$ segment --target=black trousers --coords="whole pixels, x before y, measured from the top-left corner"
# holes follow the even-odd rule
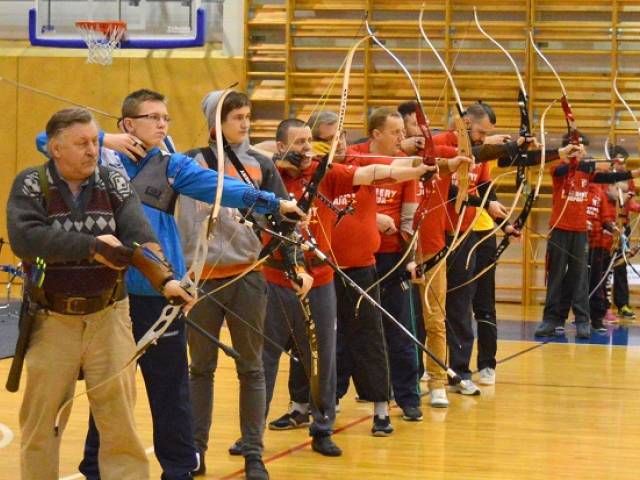
[[[589,322],[588,275],[588,245],[586,232],[572,232],[554,228],[547,246],[547,289],[543,316],[543,320],[557,326],[563,325],[567,317],[569,307],[573,309],[576,323]]]
[[[497,326],[495,302],[495,268],[491,268],[474,282],[473,310],[477,324],[478,349],[477,366],[478,370],[489,367],[495,370],[496,364],[497,342]],[[496,250],[496,236],[492,235],[481,243],[476,249],[476,264],[474,275],[493,264]],[[484,237],[489,231],[475,231],[476,239]]]
[[[616,306],[619,309],[629,304],[629,288],[627,274],[627,267],[625,262],[621,265],[614,268],[613,289],[613,302]],[[625,225],[625,233],[627,236],[631,234],[631,229],[629,225]]]
[[[606,287],[607,281],[603,280],[603,276],[611,261],[610,252],[603,248],[591,248],[589,254],[590,265],[589,282],[589,291],[591,295],[589,301],[590,311],[590,315],[592,323],[601,323],[609,306],[609,302],[607,298]],[[599,282],[599,287],[594,291]]]
[[[448,256],[447,263],[447,284],[448,290],[446,300],[447,341],[450,359],[450,367],[464,379],[471,379],[471,371],[469,366],[474,342],[474,334],[472,322],[472,301],[474,293],[474,286],[470,284],[455,290],[450,290],[464,283],[471,279],[475,271],[475,253],[472,257],[468,268],[466,268],[466,260],[470,249],[477,240],[475,233],[471,232],[457,249]],[[447,241],[450,243],[452,238],[448,237]]]
[[[334,280],[337,300],[337,347],[336,351],[337,367],[337,399],[342,398],[348,390],[350,378],[353,378],[358,396],[364,400],[375,402],[390,401],[390,377],[386,343],[380,312],[367,301],[363,300],[356,316],[356,304],[360,295],[341,278],[337,276]],[[353,281],[365,290],[377,280],[375,265],[370,267],[350,268],[344,270]],[[379,302],[379,289],[376,287],[368,293]]]
[[[190,473],[196,466],[196,451],[192,426],[192,413],[189,395],[186,328],[182,321],[174,321],[157,343],[152,347],[138,360],[144,379],[152,416],[154,451],[163,471],[162,480],[186,480],[192,477]],[[162,297],[129,295],[134,338],[137,342],[158,318],[167,301]],[[99,480],[98,464],[99,435],[91,418],[85,444],[84,457],[79,469],[89,480]]]
[[[383,324],[388,351],[391,379],[395,401],[402,408],[420,406],[418,352],[415,343],[396,325],[389,320],[385,318]],[[381,291],[382,306],[401,323],[404,327],[415,335],[413,312],[410,302],[412,301],[409,289],[405,290],[399,282],[388,282]],[[381,277],[393,268],[401,258],[403,253],[377,253],[376,258],[376,267],[378,276]]]
[[[627,274],[627,266],[624,262],[621,266],[614,267],[613,296],[613,302],[618,309],[629,304],[629,288]]]

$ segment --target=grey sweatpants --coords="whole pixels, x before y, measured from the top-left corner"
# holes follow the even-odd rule
[[[318,344],[320,386],[320,394],[324,403],[327,407],[325,412],[326,418],[323,418],[316,406],[311,401],[311,410],[313,421],[310,427],[310,434],[332,433],[335,420],[336,388],[336,297],[333,283],[315,287],[308,292],[312,316],[316,324],[316,332]],[[306,372],[310,372],[309,365],[310,350],[304,322],[304,315],[299,301],[292,289],[269,283],[267,315],[265,325],[265,333],[283,348],[287,346],[293,332],[293,352],[301,350]],[[281,351],[269,343],[265,343],[263,354],[267,393],[267,410],[272,398],[280,359]]]
[[[261,273],[252,272],[213,296],[229,310],[228,311],[208,299],[201,300],[190,313],[189,317],[217,337],[223,322],[226,318],[230,332],[233,346],[241,356],[235,363],[240,384],[240,428],[242,435],[242,452],[244,456],[262,453],[265,418],[265,380],[262,363],[263,338],[236,318],[231,311],[252,325],[259,331],[263,330],[267,299],[266,290],[266,281]],[[218,350],[211,345],[210,341],[192,330],[189,330],[188,341],[191,356],[190,373],[190,389],[193,413],[195,444],[201,450],[207,450],[212,419],[214,374],[217,366]],[[206,280],[202,289],[206,293],[225,283],[228,279]]]

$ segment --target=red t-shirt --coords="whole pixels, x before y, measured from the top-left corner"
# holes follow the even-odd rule
[[[615,206],[608,197],[606,193],[606,186],[593,183],[589,185],[586,210],[589,244],[591,248],[603,248],[609,250],[611,247],[613,238],[610,232],[603,229],[606,222],[615,222]]]
[[[401,216],[403,205],[417,203],[417,181],[407,181],[405,182],[376,185],[376,197],[377,213],[384,214],[390,216],[393,220],[398,232],[390,235],[380,233],[381,241],[378,253],[395,253],[403,251],[402,239],[400,231],[401,225]],[[372,155],[370,149],[370,141],[364,143],[352,146],[349,151],[354,154],[363,155]],[[391,164],[393,160],[382,158],[359,159],[361,165],[367,164],[378,163],[387,165]],[[394,155],[400,157],[406,156],[405,152],[399,151]]]
[[[568,231],[583,232],[587,232],[587,219],[586,208],[590,179],[590,174],[581,171],[569,166],[568,174],[561,176],[554,176],[555,171],[562,166],[567,164],[560,164],[552,165],[550,171],[552,178],[553,191],[552,210],[549,226]]]
[[[445,234],[447,223],[447,209],[449,190],[451,183],[451,175],[442,175],[439,181],[432,179],[425,184],[420,182],[418,196],[420,203],[414,218],[414,230],[419,222],[419,252],[424,256],[438,253],[445,245]],[[454,158],[457,154],[457,148],[445,145],[435,145],[435,155],[440,158]]]
[[[414,218],[414,228],[416,227],[416,223],[420,222],[419,229],[419,251],[422,256],[427,256],[439,252],[445,245],[445,233],[447,225],[447,203],[450,184],[451,186],[451,175],[446,175],[437,180],[431,180],[425,184],[421,184],[420,194],[421,202]],[[421,219],[424,213],[424,217],[421,221]]]
[[[350,165],[332,164],[319,185],[319,191],[331,200],[348,192],[352,192],[359,188],[353,186],[353,179],[356,168]],[[310,222],[309,227],[318,244],[318,249],[330,257],[331,251],[331,237],[333,225],[335,221],[335,215],[331,209],[317,198],[314,202],[315,212]],[[294,194],[296,198],[300,198],[305,185],[310,179],[319,163],[315,162],[299,177],[291,177],[284,169],[280,172],[287,191]],[[314,278],[314,286],[321,286],[330,283],[333,279],[333,270],[327,265],[313,265],[316,257],[313,253],[305,252],[305,260],[310,273]],[[290,287],[291,283],[286,277],[283,271],[266,265],[263,272],[268,281],[286,287]],[[281,259],[277,251],[273,258]]]
[[[628,226],[629,220],[629,216],[631,212],[640,212],[640,205],[634,198],[636,189],[635,182],[631,178],[628,182],[628,193],[633,195],[628,198],[625,202],[623,212],[623,216],[625,217],[624,224]]]
[[[350,199],[354,200],[353,205],[355,209],[353,215],[346,215],[334,230],[332,240],[333,253],[339,266],[346,267],[363,267],[375,265],[375,254],[380,248],[381,240],[376,221],[377,206],[376,201],[376,186],[361,186],[356,194],[342,195],[334,200],[334,204],[339,208],[344,208]],[[388,159],[346,157],[345,164],[356,166],[364,166],[372,164],[391,163]],[[347,150],[347,155],[361,155],[368,154],[368,141],[367,143],[350,146]]]

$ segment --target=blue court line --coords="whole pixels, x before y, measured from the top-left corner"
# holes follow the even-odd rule
[[[575,326],[569,322],[565,327],[565,331],[556,335],[555,337],[544,337],[538,338],[534,336],[534,332],[539,322],[519,320],[498,320],[498,338],[501,340],[507,340],[530,341],[544,343],[566,343],[607,345],[626,346],[640,346],[640,324],[632,324],[628,323],[622,324],[608,325],[606,332],[600,333],[592,331],[590,339],[576,339],[575,334]]]

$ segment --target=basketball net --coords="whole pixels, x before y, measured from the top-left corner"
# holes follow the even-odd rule
[[[126,22],[120,21],[78,21],[75,25],[87,46],[88,52],[87,63],[94,63],[102,65],[108,65],[112,64],[113,52],[120,47],[120,42],[127,28]]]

